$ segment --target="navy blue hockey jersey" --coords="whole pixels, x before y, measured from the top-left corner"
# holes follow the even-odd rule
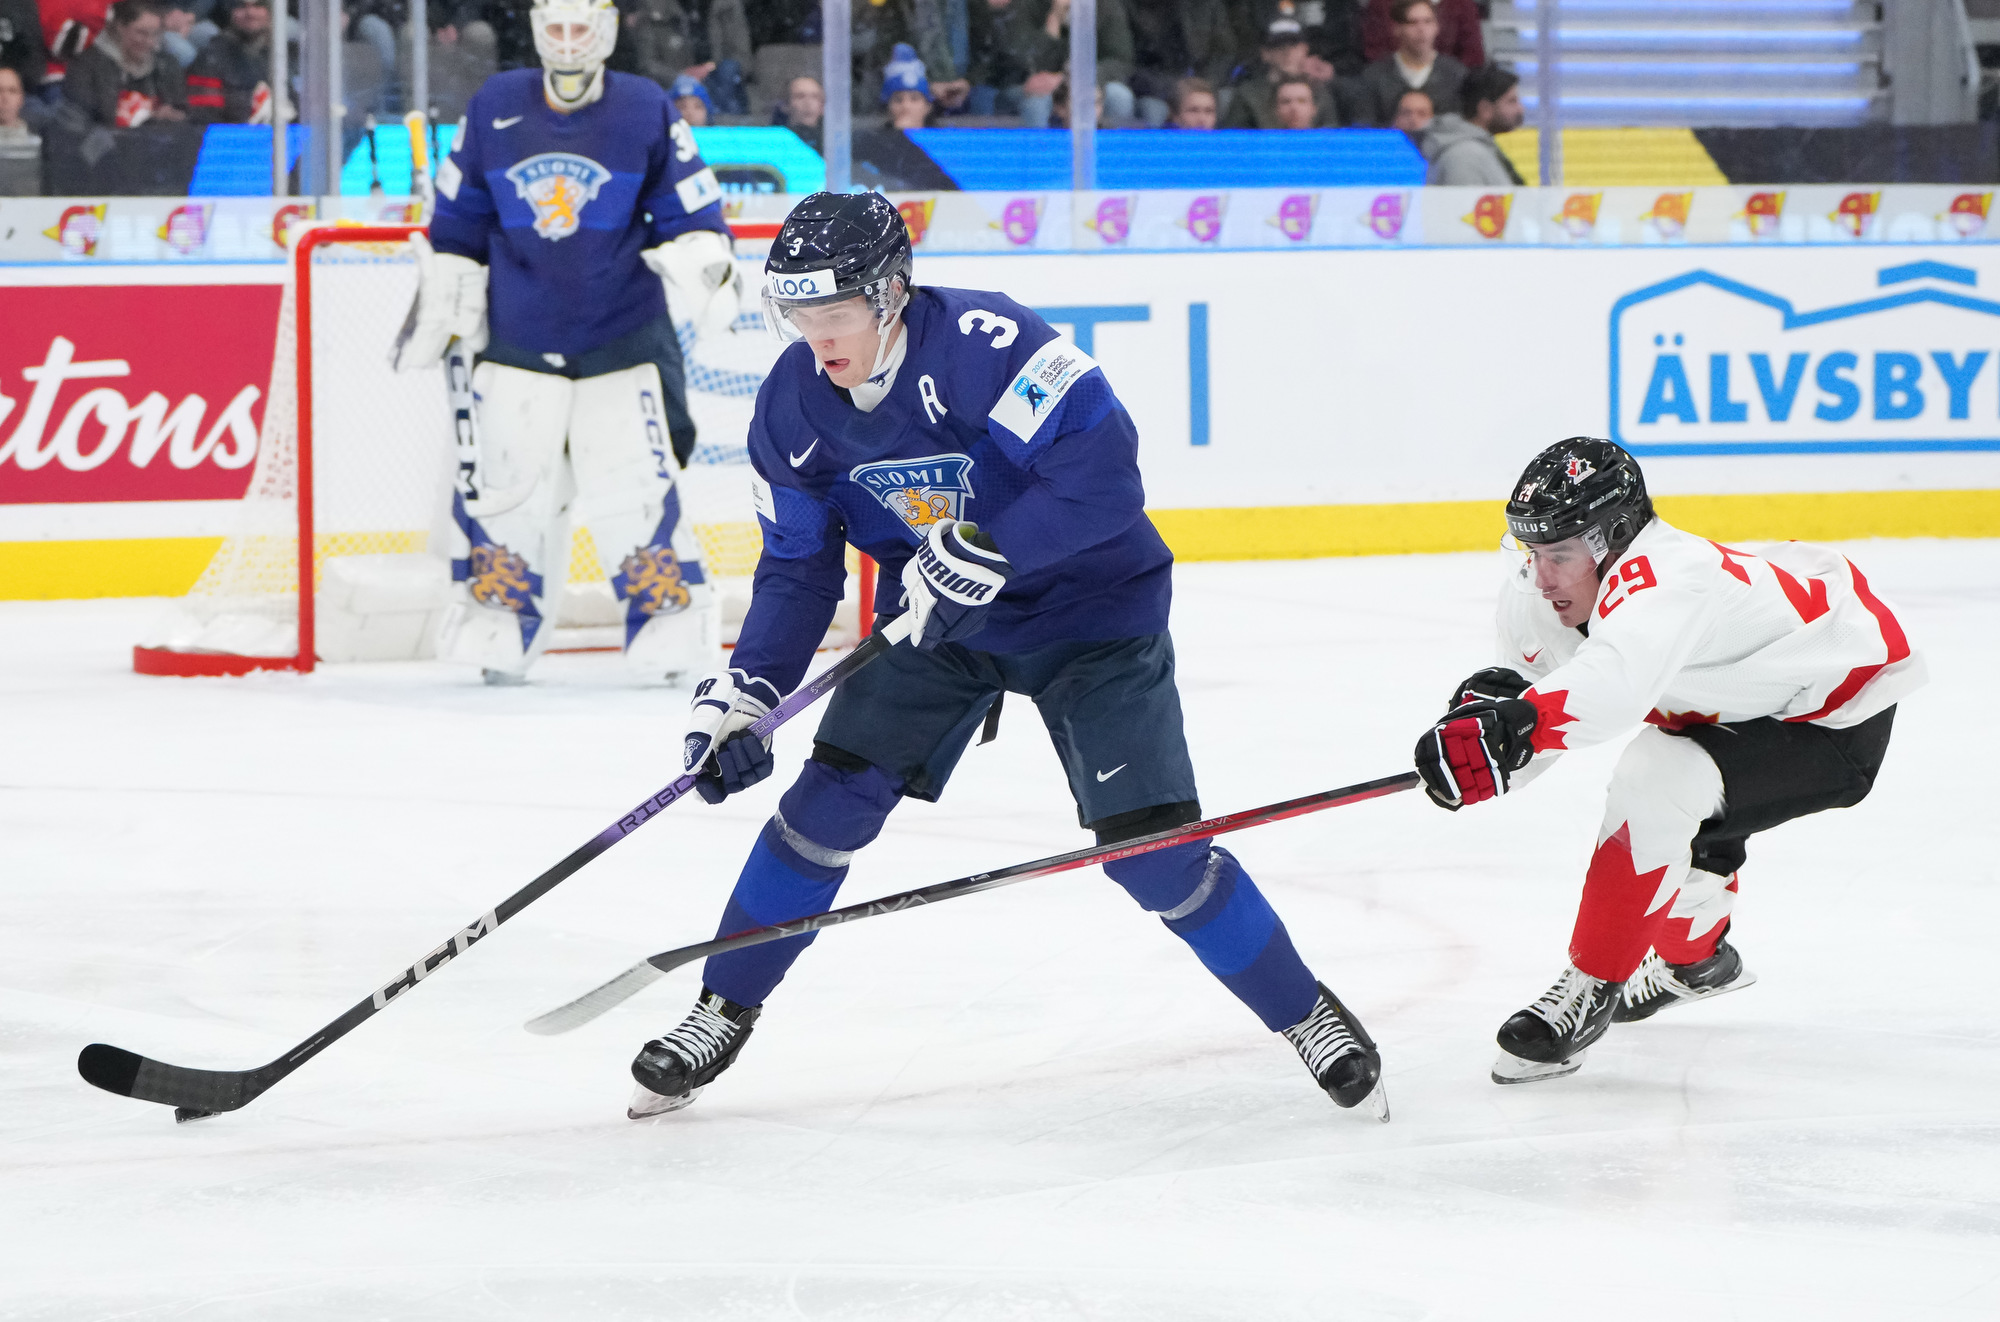
[[[548,107],[539,69],[500,72],[486,81],[468,104],[464,125],[437,177],[437,203],[429,234],[435,248],[489,265],[489,326],[494,339],[538,353],[583,354],[642,326],[666,311],[662,283],[641,261],[640,252],[698,228],[727,233],[717,181],[698,153],[692,131],[678,115],[663,89],[647,78],[607,71],[603,97],[570,115]]]
[[[843,591],[845,543],[850,542],[881,564],[883,613],[895,614],[902,567],[933,524],[943,518],[974,520],[1018,570],[969,646],[988,652],[1019,651],[1062,640],[1114,639],[1162,632],[1168,625],[1172,556],[1145,514],[1135,428],[1096,363],[1031,310],[1000,293],[920,286],[903,313],[909,345],[890,392],[870,413],[858,410],[818,369],[808,343],[787,348],[760,389],[748,439],[764,548],[733,664],[788,691],[800,681]]]

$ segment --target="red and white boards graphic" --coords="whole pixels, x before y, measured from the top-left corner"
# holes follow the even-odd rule
[[[18,287],[7,290],[7,315],[0,318],[0,504],[234,499],[243,496],[250,479],[270,373],[280,289],[277,285]]]

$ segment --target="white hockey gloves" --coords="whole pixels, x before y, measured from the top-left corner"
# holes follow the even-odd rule
[[[770,775],[774,765],[768,742],[743,732],[780,701],[781,696],[770,682],[752,677],[738,668],[707,674],[696,686],[683,747],[685,771],[696,774],[696,790],[707,803],[719,803],[729,794],[752,786]]]
[[[477,354],[487,346],[487,268],[479,262],[453,254],[434,252],[423,233],[414,233],[409,241],[419,263],[419,292],[392,349],[391,360],[396,371],[415,371],[441,360],[453,336],[463,341],[469,354]]]
[[[905,601],[911,619],[910,635],[918,649],[929,650],[942,642],[959,641],[977,632],[985,624],[987,613],[1015,571],[992,541],[971,522],[945,519],[933,524],[927,537],[904,567],[902,578]]]
[[[698,334],[711,336],[729,333],[741,309],[742,284],[733,254],[731,240],[712,230],[693,231],[641,253],[642,261],[668,284],[669,303],[677,319],[683,315],[694,321]]]

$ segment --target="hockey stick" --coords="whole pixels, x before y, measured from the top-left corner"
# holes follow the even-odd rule
[[[678,967],[710,956],[980,892],[1047,875],[1118,860],[1209,837],[1407,790],[1420,783],[1413,771],[1172,828],[1119,843],[1070,852],[901,893],[783,923],[751,929],[654,955],[579,998],[526,1023],[527,1030],[538,1035],[558,1035],[592,1021]]]
[[[83,1047],[76,1065],[88,1083],[116,1094],[175,1107],[176,1120],[183,1122],[243,1107],[503,924],[693,789],[696,777],[684,775],[631,810],[547,871],[421,957],[372,994],[282,1056],[258,1068],[241,1071],[194,1069],[162,1063],[101,1042]],[[800,687],[747,729],[752,736],[765,737],[884,653],[907,634],[910,617],[906,614],[869,638],[838,663]]]

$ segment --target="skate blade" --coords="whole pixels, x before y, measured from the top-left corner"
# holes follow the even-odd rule
[[[637,1085],[628,1107],[627,1116],[631,1121],[650,1119],[686,1108],[698,1098],[704,1088],[696,1087],[682,1097],[662,1097],[641,1085]]]
[[[1357,1110],[1364,1111],[1373,1116],[1379,1123],[1388,1123],[1391,1118],[1385,1084],[1379,1080],[1371,1093],[1357,1104]]]
[[[1565,1077],[1578,1071],[1587,1052],[1588,1047],[1561,1062],[1549,1063],[1528,1061],[1503,1051],[1493,1065],[1490,1076],[1494,1084],[1509,1085],[1542,1081]]]

